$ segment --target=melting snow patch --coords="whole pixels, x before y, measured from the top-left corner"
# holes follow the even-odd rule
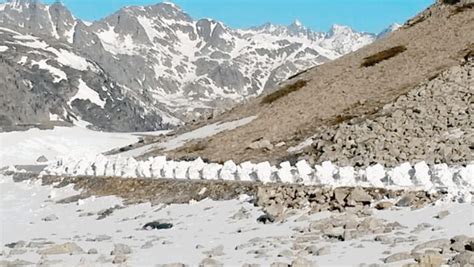
[[[18,65],[19,64],[23,65],[27,62],[28,58],[27,56],[22,56],[20,60],[18,61]]]
[[[97,33],[105,50],[109,52],[114,55],[120,54],[129,55],[135,55],[138,53],[134,51],[139,48],[134,43],[133,39],[130,35],[126,35],[123,37],[116,33],[114,27],[109,27],[108,29]]]
[[[209,125],[203,127],[187,133],[181,135],[163,144],[163,148],[167,151],[175,149],[182,146],[187,142],[191,140],[199,139],[209,137],[224,131],[228,130],[232,130],[239,127],[249,123],[254,120],[256,116],[244,118],[243,119],[229,122],[221,123],[216,123]]]
[[[104,109],[104,107],[106,102],[100,98],[100,96],[97,92],[93,90],[81,79],[79,79],[79,82],[78,91],[68,102],[69,106],[75,99],[79,99],[88,100]]]
[[[311,146],[313,143],[313,139],[311,138],[309,138],[307,139],[301,143],[294,147],[289,147],[287,151],[290,153],[292,153],[300,151],[307,147]]]
[[[155,30],[155,27],[156,23],[148,18],[143,16],[138,16],[137,19],[144,29],[149,39],[153,42],[155,38],[164,38],[159,32]]]
[[[0,46],[0,52],[4,52],[8,50],[8,47],[6,46]]]
[[[47,65],[47,60],[41,60],[39,61],[30,61],[32,62],[32,66],[36,65],[41,69],[49,71],[53,76],[53,82],[57,83],[58,82],[62,80],[67,80],[67,76],[66,73],[59,69],[48,64]]]
[[[66,50],[62,49],[57,50],[57,49],[49,47],[47,50],[53,53],[57,56],[57,61],[63,65],[66,66],[79,70],[84,71],[91,67],[91,66],[90,62],[89,64],[86,59]]]
[[[62,121],[61,117],[56,114],[49,113],[49,120],[52,121]]]
[[[26,35],[18,35],[13,37],[18,40],[20,40],[27,41],[25,42],[15,42],[15,44],[21,45],[27,47],[38,49],[45,49],[50,46],[46,43],[46,42],[38,40],[37,38],[32,36]]]
[[[140,156],[153,149],[164,149],[164,151],[169,151],[178,148],[182,146],[187,142],[212,136],[224,131],[231,130],[235,129],[239,127],[247,124],[254,120],[258,116],[252,116],[237,120],[223,123],[219,122],[205,126],[189,132],[180,135],[174,138],[163,143],[147,145],[136,149],[125,152],[120,155],[125,156]]]

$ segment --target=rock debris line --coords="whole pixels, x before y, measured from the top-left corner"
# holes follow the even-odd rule
[[[438,193],[427,193],[423,191],[414,191],[406,192],[402,190],[392,190],[377,188],[345,187],[332,189],[330,188],[311,186],[313,187],[285,186],[265,186],[257,188],[256,206],[262,207],[265,212],[259,220],[264,223],[284,220],[291,213],[293,209],[299,209],[310,208],[311,212],[332,211],[346,211],[360,213],[371,212],[367,208],[371,207],[380,210],[389,209],[393,207],[405,207],[420,208],[434,202],[443,196]]]
[[[76,189],[84,190],[79,194],[62,199],[57,203],[68,203],[92,196],[104,196],[113,195],[123,198],[127,204],[140,203],[146,200],[152,204],[182,204],[205,199],[220,200],[229,200],[243,197],[251,199],[254,204],[262,208],[265,212],[259,221],[264,223],[278,221],[284,219],[296,209],[308,209],[311,213],[323,211],[359,211],[363,213],[363,209],[371,207],[380,210],[389,209],[393,207],[403,207],[420,208],[444,198],[446,193],[440,192],[412,191],[370,187],[341,187],[333,188],[329,186],[273,183],[266,184],[253,182],[214,180],[155,179],[83,176],[68,177],[44,175],[40,179],[44,185],[54,185],[58,188],[73,184]],[[13,180],[17,182],[36,178],[24,173],[14,173]],[[109,215],[121,207],[117,206],[98,213],[100,219]],[[234,216],[238,217],[245,216],[245,212]],[[165,228],[173,225],[159,225]],[[151,224],[158,225],[157,221]],[[145,224],[144,228],[150,226]]]
[[[271,166],[269,162],[263,162],[256,164],[249,162],[244,162],[238,165],[232,161],[228,161],[223,164],[213,163],[206,163],[200,158],[193,161],[179,161],[167,160],[165,156],[152,157],[144,161],[138,161],[133,158],[125,158],[118,156],[108,156],[98,155],[94,157],[78,159],[61,159],[47,166],[39,175],[74,176],[103,176],[133,178],[154,178],[204,180],[244,181],[251,182],[314,185],[320,185],[332,187],[355,187],[353,186],[399,189],[422,190],[430,192],[447,192],[446,197],[452,200],[471,202],[474,185],[474,162],[464,166],[450,166],[443,164],[428,165],[423,161],[415,164],[405,163],[392,168],[386,168],[380,164],[357,170],[352,167],[340,167],[328,161],[318,165],[310,165],[306,160],[300,160],[293,166],[288,162],[283,162],[277,166]]]
[[[465,164],[474,160],[474,60],[470,60],[463,65],[453,67],[431,80],[417,87],[405,95],[400,96],[396,101],[386,105],[379,111],[374,114],[363,117],[354,118],[340,124],[326,127],[310,138],[312,145],[300,154],[307,155],[313,162],[331,161],[338,165],[367,166],[376,163],[380,163],[386,166],[395,166],[403,162],[409,161],[414,162],[423,160],[429,164],[445,163],[450,164]]]

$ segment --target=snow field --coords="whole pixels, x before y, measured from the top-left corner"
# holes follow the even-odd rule
[[[5,132],[0,134],[0,168],[10,165],[26,165],[37,164],[36,160],[41,156],[45,156],[50,162],[54,162],[58,159],[66,157],[82,158],[91,154],[93,155],[119,147],[125,146],[132,143],[137,142],[141,135],[154,134],[161,134],[167,131],[163,131],[152,133],[119,133],[99,132],[79,127],[55,127],[54,129],[48,130],[31,129],[26,131]]]
[[[474,164],[469,164],[465,166],[449,166],[445,164],[437,164],[429,167],[424,161],[412,165],[407,162],[393,168],[386,168],[379,164],[370,166],[365,169],[356,170],[352,167],[340,167],[328,162],[313,166],[304,160],[299,161],[293,166],[288,162],[282,162],[277,166],[273,166],[268,162],[263,162],[256,164],[249,162],[244,162],[238,165],[232,161],[228,161],[223,164],[211,163],[206,163],[200,158],[193,161],[179,161],[167,160],[165,156],[152,157],[144,161],[138,161],[131,157],[113,156],[106,157],[101,154],[94,157],[76,158],[64,158],[49,165],[42,171],[41,175],[98,176],[114,176],[128,178],[153,178],[217,180],[240,181],[250,181],[266,183],[279,183],[314,185],[323,185],[336,187],[349,186],[376,187],[388,187],[394,189],[412,189],[447,192],[449,198],[464,202],[470,202],[474,188]]]
[[[26,248],[22,255],[8,255],[13,250],[4,245],[22,240],[28,243],[42,240],[62,244],[70,241],[81,247],[85,251],[96,249],[98,254],[66,254],[48,255],[47,260],[54,262],[54,266],[114,266],[110,253],[117,243],[126,244],[133,252],[127,256],[127,266],[154,266],[158,263],[169,263],[178,262],[194,266],[207,256],[204,252],[223,245],[222,255],[212,256],[225,266],[241,266],[245,263],[256,263],[266,267],[271,262],[291,262],[293,258],[277,256],[280,252],[287,249],[291,251],[298,237],[304,236],[298,231],[312,222],[330,218],[333,214],[329,212],[307,214],[307,210],[297,210],[295,214],[280,223],[262,224],[257,222],[257,218],[262,214],[261,208],[249,203],[249,196],[243,195],[237,199],[222,201],[204,200],[187,204],[153,205],[146,203],[128,205],[124,200],[115,196],[98,197],[94,196],[71,203],[57,204],[59,200],[79,194],[72,185],[55,189],[53,184],[45,186],[39,181],[14,182],[10,176],[0,176],[0,245],[5,253],[0,256],[0,260],[14,261],[16,258],[34,263],[31,265],[45,265],[41,255],[37,253],[38,248]],[[392,244],[373,241],[373,236],[365,237],[347,242],[336,242],[322,238],[315,241],[318,247],[330,247],[330,254],[305,257],[316,262],[321,266],[356,266],[363,264],[378,262],[388,256],[383,252],[388,250],[394,253],[407,251],[407,246],[412,247],[432,239],[447,238],[472,232],[471,217],[465,215],[472,212],[472,205],[467,203],[439,203],[438,205],[430,206],[415,210],[408,208],[381,210],[374,210],[373,218],[399,223],[405,227],[395,234],[385,234],[394,238],[415,236],[416,240],[413,244],[401,243]],[[155,220],[173,223],[173,228],[157,232],[140,230],[142,225]],[[100,212],[115,206],[121,206],[102,220],[97,219]],[[254,251],[262,246],[270,247],[265,257],[255,257]],[[450,214],[443,220],[431,219],[441,212],[450,210]],[[427,223],[433,226],[423,231],[412,231]],[[51,215],[58,217],[56,221],[45,221],[44,218]],[[386,266],[401,266],[403,262],[396,262]],[[147,243],[152,247],[143,247]],[[109,261],[97,261],[102,258]]]

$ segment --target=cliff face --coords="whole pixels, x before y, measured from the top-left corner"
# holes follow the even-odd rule
[[[140,102],[132,96],[128,96],[124,88],[112,80],[97,64],[78,55],[74,49],[59,42],[47,42],[41,39],[2,28],[0,32],[0,48],[4,48],[0,54],[0,78],[2,85],[0,92],[0,106],[2,111],[0,127],[4,130],[14,130],[22,127],[41,124],[44,126],[57,124],[66,125],[70,124],[83,125],[88,125],[94,129],[112,131],[131,131],[159,129],[168,126],[160,120],[162,116],[157,109],[147,111]]]

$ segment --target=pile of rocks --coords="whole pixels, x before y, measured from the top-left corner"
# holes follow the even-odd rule
[[[397,230],[403,227],[397,223],[389,223],[381,219],[374,218],[369,216],[372,213],[368,212],[366,214],[360,215],[348,213],[338,216],[334,216],[311,223],[309,227],[309,232],[320,232],[325,239],[335,239],[341,241],[346,241],[356,239],[365,236],[375,234],[383,234],[392,232],[393,230]],[[363,215],[368,217],[361,219]]]
[[[423,266],[440,266],[446,264],[450,266],[472,266],[474,263],[474,238],[463,235],[459,235],[448,239],[445,238],[432,240],[419,244],[410,251],[396,253],[391,255],[384,259],[384,263],[393,263],[408,260],[413,260],[417,263],[412,263],[405,265],[414,267]]]
[[[429,164],[445,163],[450,164],[465,164],[474,160],[474,73],[474,61],[470,60],[461,66],[453,67],[431,80],[423,84],[389,104],[375,114],[362,118],[355,118],[337,125],[328,126],[312,137],[313,143],[310,150],[304,151],[316,162],[331,161],[341,166],[366,166],[378,163],[388,166],[393,166],[408,161],[412,162],[425,161]]]
[[[418,208],[435,201],[442,196],[440,193],[429,193],[422,191],[417,191],[407,192],[400,190],[391,190],[380,188],[369,188],[351,187],[331,188],[314,186],[282,185],[258,186],[256,205],[263,207],[266,212],[271,216],[277,219],[283,219],[287,211],[292,209],[311,208],[312,212],[327,211],[343,211],[348,209],[361,210],[365,207],[372,206],[378,209],[385,209],[389,208],[393,205],[400,207],[413,207]]]
[[[410,190],[412,191],[370,187],[339,187],[335,188],[316,185],[310,186],[294,184],[271,183],[267,184],[237,181],[209,180],[148,179],[103,177],[72,177],[44,176],[40,178],[44,184],[55,184],[59,187],[74,184],[76,189],[84,190],[80,195],[74,196],[58,201],[60,203],[68,203],[91,195],[102,196],[114,195],[124,198],[128,204],[147,200],[153,203],[188,203],[193,200],[199,201],[203,199],[224,200],[234,199],[244,194],[255,198],[255,204],[263,208],[271,215],[278,218],[287,210],[294,209],[311,208],[313,212],[324,211],[342,211],[353,208],[358,209],[371,206],[377,209],[387,209],[393,206],[418,208],[434,202],[444,197],[446,193],[439,191],[430,192]],[[14,181],[22,181],[26,179],[38,179],[19,173],[14,175]],[[114,207],[97,215],[106,215],[121,207]]]

